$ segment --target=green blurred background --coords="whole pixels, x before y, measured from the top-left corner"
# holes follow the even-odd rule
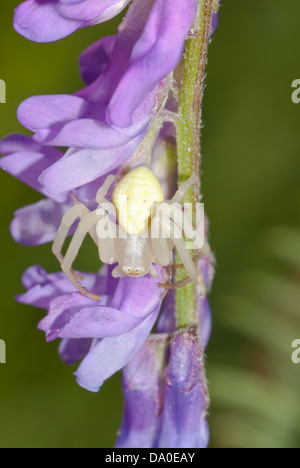
[[[299,219],[300,197],[299,181],[300,163],[300,107],[291,102],[291,82],[300,76],[300,0],[223,0],[220,23],[210,48],[204,112],[203,147],[203,184],[204,200],[211,223],[211,242],[217,258],[217,274],[211,297],[214,329],[207,352],[207,366],[212,402],[210,414],[211,447],[300,447],[300,367],[291,362],[291,342],[300,336],[300,242]],[[57,271],[57,264],[48,245],[30,248],[15,244],[8,231],[14,210],[39,199],[40,195],[7,174],[1,173],[1,204],[0,337],[7,343],[7,365],[0,365],[0,447],[113,447],[122,414],[122,400],[119,374],[107,382],[99,394],[91,394],[77,386],[71,370],[57,356],[57,343],[46,344],[43,333],[35,328],[44,311],[15,303],[14,296],[23,290],[20,279],[23,271],[32,264],[41,264],[49,271]],[[16,119],[17,105],[33,94],[70,93],[82,87],[76,58],[84,48],[101,36],[114,33],[120,18],[106,24],[83,30],[58,43],[45,45],[32,44],[14,32],[12,25],[13,10],[21,1],[1,0],[0,77],[7,82],[7,104],[0,104],[0,137],[22,130]],[[97,268],[96,258],[82,254],[81,267],[89,270]]]

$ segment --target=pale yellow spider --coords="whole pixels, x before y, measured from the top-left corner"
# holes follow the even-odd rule
[[[160,183],[148,167],[139,167],[132,170],[117,182],[112,195],[112,204],[105,197],[109,189],[118,178],[109,175],[95,197],[99,208],[91,212],[84,204],[80,203],[73,196],[74,206],[67,210],[63,217],[53,244],[53,252],[59,260],[62,269],[73,284],[81,293],[93,299],[99,300],[99,296],[88,293],[77,279],[84,279],[71,269],[85,236],[89,233],[98,247],[100,260],[105,264],[118,264],[111,274],[115,277],[140,276],[149,274],[154,278],[158,275],[154,264],[165,267],[173,263],[173,249],[176,248],[187,272],[189,281],[197,279],[198,274],[194,259],[186,248],[182,227],[176,223],[176,213],[182,215],[182,207],[179,203],[187,191],[197,180],[196,176],[190,177],[179,189],[171,200],[164,202],[164,196]],[[70,229],[77,218],[81,219],[64,257],[62,253],[63,246]],[[185,234],[189,234],[192,241],[193,231],[193,225],[188,223],[185,227]],[[209,248],[206,243],[196,257],[197,259],[208,253]],[[108,232],[107,237],[103,236],[103,226]],[[151,235],[155,229],[158,236]]]

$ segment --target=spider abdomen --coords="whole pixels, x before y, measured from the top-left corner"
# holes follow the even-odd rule
[[[125,232],[131,235],[136,235],[144,233],[149,229],[151,221],[151,209],[154,203],[160,203],[164,201],[164,195],[160,183],[149,168],[145,167],[139,167],[126,174],[116,186],[113,193],[112,200],[115,207],[119,224]]]

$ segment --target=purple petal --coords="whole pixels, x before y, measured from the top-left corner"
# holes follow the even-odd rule
[[[208,404],[206,383],[203,365],[203,354],[198,337],[195,332],[189,330],[185,330],[177,333],[173,339],[171,346],[171,354],[169,364],[166,373],[166,384],[162,420],[162,427],[158,446],[161,448],[205,448],[208,442],[207,437],[207,425],[205,421],[205,417]]]
[[[96,115],[98,108],[93,104],[77,96],[65,95],[46,95],[30,97],[21,103],[18,109],[18,119],[24,126],[33,131],[49,127],[53,127],[55,128],[74,119],[83,118],[89,113],[91,115]]]
[[[17,32],[29,39],[36,42],[52,42],[63,38],[75,32],[77,29],[106,21],[117,15],[126,7],[130,0],[32,0],[28,0],[16,8],[14,19],[14,26]]]
[[[41,323],[39,328],[47,332],[47,341],[52,341],[58,338],[65,338],[69,339],[76,338],[87,338],[94,337],[101,338],[115,336],[126,333],[136,327],[141,323],[141,319],[124,315],[122,311],[108,307],[100,306],[92,306],[75,311],[74,304],[69,304],[70,309],[66,308],[60,312],[60,316],[53,324],[51,328],[47,331]]]
[[[90,84],[94,82],[100,75],[102,75],[109,63],[116,40],[116,36],[109,36],[99,40],[99,41],[93,44],[85,50],[82,54],[79,59],[80,63],[81,75],[86,84]]]
[[[131,278],[129,277],[119,280],[113,298],[108,304],[107,296],[101,296],[99,303],[86,297],[79,293],[59,297],[51,302],[48,315],[40,322],[39,328],[46,332],[47,341],[52,341],[58,338],[101,338],[120,335],[126,333],[140,325],[157,307],[161,299],[161,291],[156,281],[148,276],[140,278]]]
[[[49,194],[56,194],[70,190],[88,183],[110,172],[117,167],[123,164],[132,154],[143,139],[145,134],[141,135],[128,143],[122,147],[109,150],[91,150],[87,149],[78,151],[69,156],[64,157],[45,172],[41,178],[41,182]]]
[[[126,7],[130,0],[75,0],[77,1],[69,0],[61,0],[58,6],[58,10],[62,16],[68,18],[72,18],[82,20],[86,22],[86,24],[92,24],[101,23],[110,19],[117,15]]]
[[[214,255],[211,253],[201,259],[198,263],[198,270],[199,268],[202,273],[203,281],[207,292],[209,292],[211,288],[213,281],[215,273],[215,260]]]
[[[17,32],[32,41],[43,43],[56,41],[71,34],[84,25],[81,20],[63,18],[56,9],[56,2],[50,1],[28,0],[16,7],[14,18],[14,27]]]
[[[44,154],[35,152],[36,153],[18,152],[0,159],[0,166],[1,168],[31,187],[40,192],[46,194],[43,188],[38,180],[42,172],[44,171],[57,161],[60,157],[54,158],[49,160]]]
[[[219,13],[220,1],[222,0],[216,0],[214,6],[214,13],[212,19],[211,29],[210,34],[212,36],[216,29],[218,25],[219,19]]]
[[[5,157],[11,154],[20,152],[24,151],[31,152],[37,152],[39,153],[44,151],[42,150],[48,149],[38,143],[34,141],[31,137],[21,134],[12,134],[0,140],[0,151]],[[57,151],[59,150],[54,150]]]
[[[52,341],[58,338],[65,338],[69,339],[78,338],[101,338],[120,335],[126,333],[139,325],[144,320],[129,315],[120,310],[105,306],[97,305],[93,307],[91,302],[89,306],[84,305],[83,296],[78,294],[63,296],[51,302],[49,312],[46,318],[41,321],[38,328],[46,332],[47,341]],[[104,297],[104,303],[108,299]]]
[[[61,328],[63,328],[72,318],[72,316],[77,314],[84,306],[91,306],[96,302],[92,299],[87,297],[77,291],[56,297],[50,302],[48,314],[42,319],[38,325],[38,328],[46,333],[46,338],[48,342],[53,340],[58,336],[53,336],[59,334]],[[80,336],[74,336],[72,337],[63,337],[66,338],[81,338]],[[104,304],[107,299],[106,297],[102,300]],[[89,338],[90,337],[82,336],[82,338]]]
[[[158,278],[154,279],[147,275],[139,278],[127,277],[120,280],[114,294],[111,304],[112,307],[122,310],[124,314],[143,319],[147,317],[156,308],[158,304],[161,304],[163,292],[162,288],[158,284],[161,280],[163,271],[160,267],[158,270],[159,273]]]
[[[161,0],[156,0],[151,11],[144,30],[141,36],[134,46],[130,60],[130,66],[120,82],[109,104],[107,114],[110,123],[119,127],[127,127],[131,125],[133,112],[162,79],[166,77],[178,64],[183,53],[186,37],[192,25],[196,11],[196,4],[195,0]]]
[[[210,305],[207,297],[203,298],[199,297],[198,302],[199,315],[200,325],[200,333],[201,343],[204,349],[207,347],[211,333],[212,325],[212,321]]]
[[[53,128],[38,130],[34,136],[34,140],[48,144],[60,146],[94,149],[113,149],[124,145],[131,141],[128,139],[132,136],[134,137],[139,134],[139,126],[137,131],[132,131],[133,135],[125,135],[107,124],[99,120],[86,118],[71,121],[67,123],[63,124],[61,128],[57,130],[53,127]],[[147,125],[149,120],[148,118],[146,123]],[[143,124],[143,129],[146,127]]]
[[[157,318],[160,306],[158,306],[149,317],[138,326],[128,333],[116,337],[106,338],[100,341],[89,353],[80,366],[75,374],[78,384],[89,391],[98,392],[104,381],[110,377],[119,370],[128,364],[133,357],[138,353],[144,344]]]
[[[14,215],[14,219],[11,224],[10,228],[12,237],[19,243],[26,245],[40,245],[54,240],[56,233],[61,221],[61,219],[66,208],[64,204],[57,203],[50,199],[45,199],[33,204],[22,208],[16,211]]]
[[[217,28],[219,21],[219,14],[217,13],[215,13],[212,18],[212,22],[210,34],[212,36],[215,31]]]
[[[167,335],[160,335],[158,336],[151,336],[147,341],[143,348],[129,364],[125,367],[123,372],[124,412],[123,420],[116,445],[116,448],[151,448],[156,446],[160,429],[163,398],[163,377]]]
[[[157,333],[170,333],[170,334],[175,332],[177,328],[176,323],[175,310],[176,306],[175,301],[175,291],[169,290],[164,300],[162,310],[159,317],[156,330]]]
[[[135,0],[134,4],[131,5],[123,21],[119,27],[119,29],[109,63],[103,74],[90,86],[76,94],[102,105],[104,110],[108,104],[112,96],[122,77],[126,72],[130,62],[130,57],[135,44],[141,35],[151,8],[152,0]]]
[[[55,95],[51,96],[37,96],[27,99],[19,106],[18,113],[18,117],[21,123],[31,130],[36,132],[34,139],[45,144],[50,145],[95,149],[106,149],[119,147],[129,142],[129,138],[133,138],[140,134],[149,123],[150,115],[149,110],[153,108],[153,96],[149,97],[138,111],[133,125],[125,131],[120,131],[110,126],[104,121],[101,120],[101,106],[90,102],[78,96],[61,95]]]
[[[73,339],[71,340],[62,340],[59,346],[59,353],[62,360],[67,364],[71,365],[75,364],[83,359],[88,353],[91,347],[92,343],[92,339]]]
[[[19,302],[46,309],[48,309],[52,300],[58,297],[69,293],[71,294],[77,291],[63,272],[48,274],[41,266],[32,266],[24,272],[22,279],[24,286],[28,291],[17,298]],[[101,294],[106,292],[107,284],[106,268],[97,275],[84,273],[84,285],[91,291],[96,291]]]
[[[41,185],[38,180],[42,172],[44,171],[56,162],[62,157],[62,153],[55,148],[43,146],[33,140],[29,137],[23,135],[15,134],[8,137],[0,141],[0,152],[6,157],[0,158],[0,168],[1,168],[28,185],[46,195],[48,194]],[[62,193],[59,197],[55,197],[56,201],[61,202],[65,201],[66,195]]]

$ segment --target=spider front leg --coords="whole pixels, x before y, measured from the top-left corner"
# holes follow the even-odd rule
[[[171,238],[180,257],[182,261],[183,265],[192,281],[196,280],[198,275],[197,269],[191,256],[189,252],[186,248],[185,241],[183,238],[183,231],[176,225],[172,219],[170,220],[171,228]]]
[[[198,275],[196,267],[190,254],[186,249],[183,237],[183,232],[171,217],[169,207],[167,206],[160,206],[153,220],[154,227],[159,228],[155,234],[159,233],[159,238],[152,238],[152,247],[156,263],[162,266],[166,266],[170,264],[172,260],[171,250],[175,246],[182,260],[183,265],[187,272],[188,278],[177,287],[180,287],[188,282],[196,280]],[[161,284],[162,287],[169,287],[170,285]]]
[[[162,223],[160,213],[160,205],[158,205],[155,212],[151,222],[151,241],[153,254],[155,259],[155,263],[156,263],[163,267],[169,266],[173,259],[172,252],[174,245],[171,240],[167,236],[163,236]],[[163,232],[166,233],[166,230]]]
[[[99,205],[104,202],[107,203],[111,203],[105,198],[107,194],[107,193],[111,186],[115,181],[120,179],[120,177],[113,175],[109,175],[101,187],[98,191],[96,195],[96,200]]]
[[[210,246],[205,239],[205,235],[204,226],[202,227],[203,229],[202,235],[200,238],[200,242],[197,238],[197,234],[194,229],[193,225],[190,219],[186,215],[182,216],[183,212],[181,208],[176,204],[171,204],[170,214],[173,221],[178,227],[178,229],[182,229],[182,223],[184,226],[184,232],[187,238],[192,241],[194,250],[198,250],[198,253],[193,257],[194,261],[199,260],[203,257],[207,255],[211,250]]]
[[[89,213],[90,211],[84,204],[80,203],[75,199],[73,198],[75,205],[67,210],[63,217],[55,238],[52,246],[52,250],[54,254],[57,258],[60,264],[63,264],[64,258],[61,252],[65,241],[69,233],[70,228],[73,225],[77,218],[81,219]],[[97,239],[96,235],[95,230],[91,230],[90,234],[96,244],[97,244]],[[74,276],[78,277],[79,279],[83,279],[81,276],[74,272],[73,271]]]
[[[115,246],[117,231],[117,227],[115,223],[110,220],[108,214],[104,211],[103,217],[98,221],[96,230],[99,256],[100,260],[105,264],[111,265],[117,261],[115,257]],[[98,208],[97,212],[100,210]]]
[[[61,266],[62,269],[73,285],[83,294],[90,298],[98,301],[101,297],[88,293],[82,285],[78,281],[72,269],[72,265],[76,257],[84,239],[87,234],[92,232],[96,224],[103,216],[102,214],[97,215],[95,211],[91,212],[89,211],[83,218],[80,222],[70,244],[66,254],[62,261]],[[74,208],[77,206],[76,204]]]
[[[114,268],[114,270],[112,272],[112,277],[115,278],[125,278],[126,276],[126,275],[122,270],[119,264]]]

